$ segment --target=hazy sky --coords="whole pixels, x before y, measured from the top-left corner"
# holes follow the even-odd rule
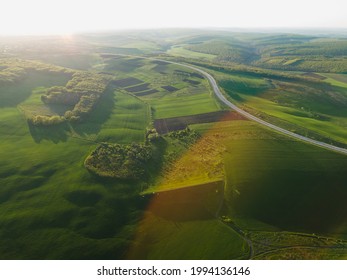
[[[1,35],[26,34],[69,33],[91,30],[103,30],[145,28],[188,27],[230,27],[251,28],[256,27],[260,28],[267,27],[308,27],[347,28],[347,0],[341,0],[218,0],[125,0],[5,0],[1,0],[0,31]]]

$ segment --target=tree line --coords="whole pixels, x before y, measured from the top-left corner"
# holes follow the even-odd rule
[[[86,72],[77,72],[72,75],[72,79],[65,86],[55,86],[46,90],[46,93],[41,96],[42,102],[46,104],[57,104],[74,106],[72,110],[65,111],[64,119],[71,121],[80,121],[85,119],[92,111],[94,109],[100,98],[105,91],[110,80],[110,77],[98,74]]]
[[[38,61],[32,60],[27,60],[15,58],[7,58],[5,59],[0,59],[0,85],[11,84],[15,83],[25,78],[29,71],[33,71],[49,73],[58,73],[73,74],[74,72],[73,70],[58,66],[44,63]]]
[[[56,115],[52,116],[36,115],[29,117],[28,121],[35,125],[40,125],[47,126],[59,124],[68,121],[76,122],[86,119],[96,106],[102,94],[104,93],[111,78],[107,76],[93,73],[79,71],[73,73],[71,78],[65,86],[54,86],[47,89],[41,97],[41,101],[45,104],[73,106],[73,110],[67,110],[63,116]]]

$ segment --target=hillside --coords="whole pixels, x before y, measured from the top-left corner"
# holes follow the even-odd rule
[[[347,42],[345,37],[332,34],[311,35],[268,33],[245,33],[226,30],[178,30],[174,29],[73,35],[68,41],[58,37],[0,38],[0,259],[279,259],[347,259],[347,209],[345,201],[347,194],[347,156],[299,141],[247,119],[221,102],[216,96],[204,74],[188,67],[194,66],[212,75],[226,98],[247,112],[277,126],[320,141],[343,147],[347,145]]]

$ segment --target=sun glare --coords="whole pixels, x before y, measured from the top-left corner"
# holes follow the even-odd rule
[[[26,1],[22,0],[5,0],[1,2],[0,35],[45,34],[56,34],[73,33],[83,31],[108,30],[143,28],[188,27],[238,27],[242,28],[257,27],[318,27],[347,28],[347,20],[345,16],[346,4],[345,0],[316,1],[310,0],[304,1],[298,0],[286,1],[266,0],[262,1],[250,0],[239,1],[219,0],[208,3],[199,1],[173,0],[165,1],[165,6],[161,0],[149,0],[145,1],[135,0],[120,1],[104,0],[73,1],[67,0],[53,1],[37,0]]]

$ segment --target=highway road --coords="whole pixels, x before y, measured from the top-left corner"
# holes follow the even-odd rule
[[[236,111],[247,119],[252,120],[260,124],[278,132],[301,141],[323,148],[342,154],[347,155],[347,149],[339,147],[323,142],[312,139],[287,130],[265,121],[249,113],[238,107],[234,104],[225,98],[225,97],[221,92],[219,88],[215,79],[210,74],[203,70],[197,67],[191,65],[160,59],[138,56],[128,55],[124,55],[120,54],[120,56],[135,57],[144,59],[160,61],[163,62],[178,65],[187,68],[191,69],[200,73],[206,78],[207,78],[214,92],[218,99],[230,108]]]
[[[339,147],[309,138],[295,133],[267,122],[243,110],[225,98],[225,97],[221,92],[214,78],[210,74],[203,70],[194,66],[188,65],[186,64],[157,59],[157,60],[185,67],[196,71],[200,73],[207,78],[214,92],[218,99],[229,107],[245,117],[250,120],[252,120],[260,124],[278,132],[307,143],[327,149],[336,152],[347,155],[347,149]]]

